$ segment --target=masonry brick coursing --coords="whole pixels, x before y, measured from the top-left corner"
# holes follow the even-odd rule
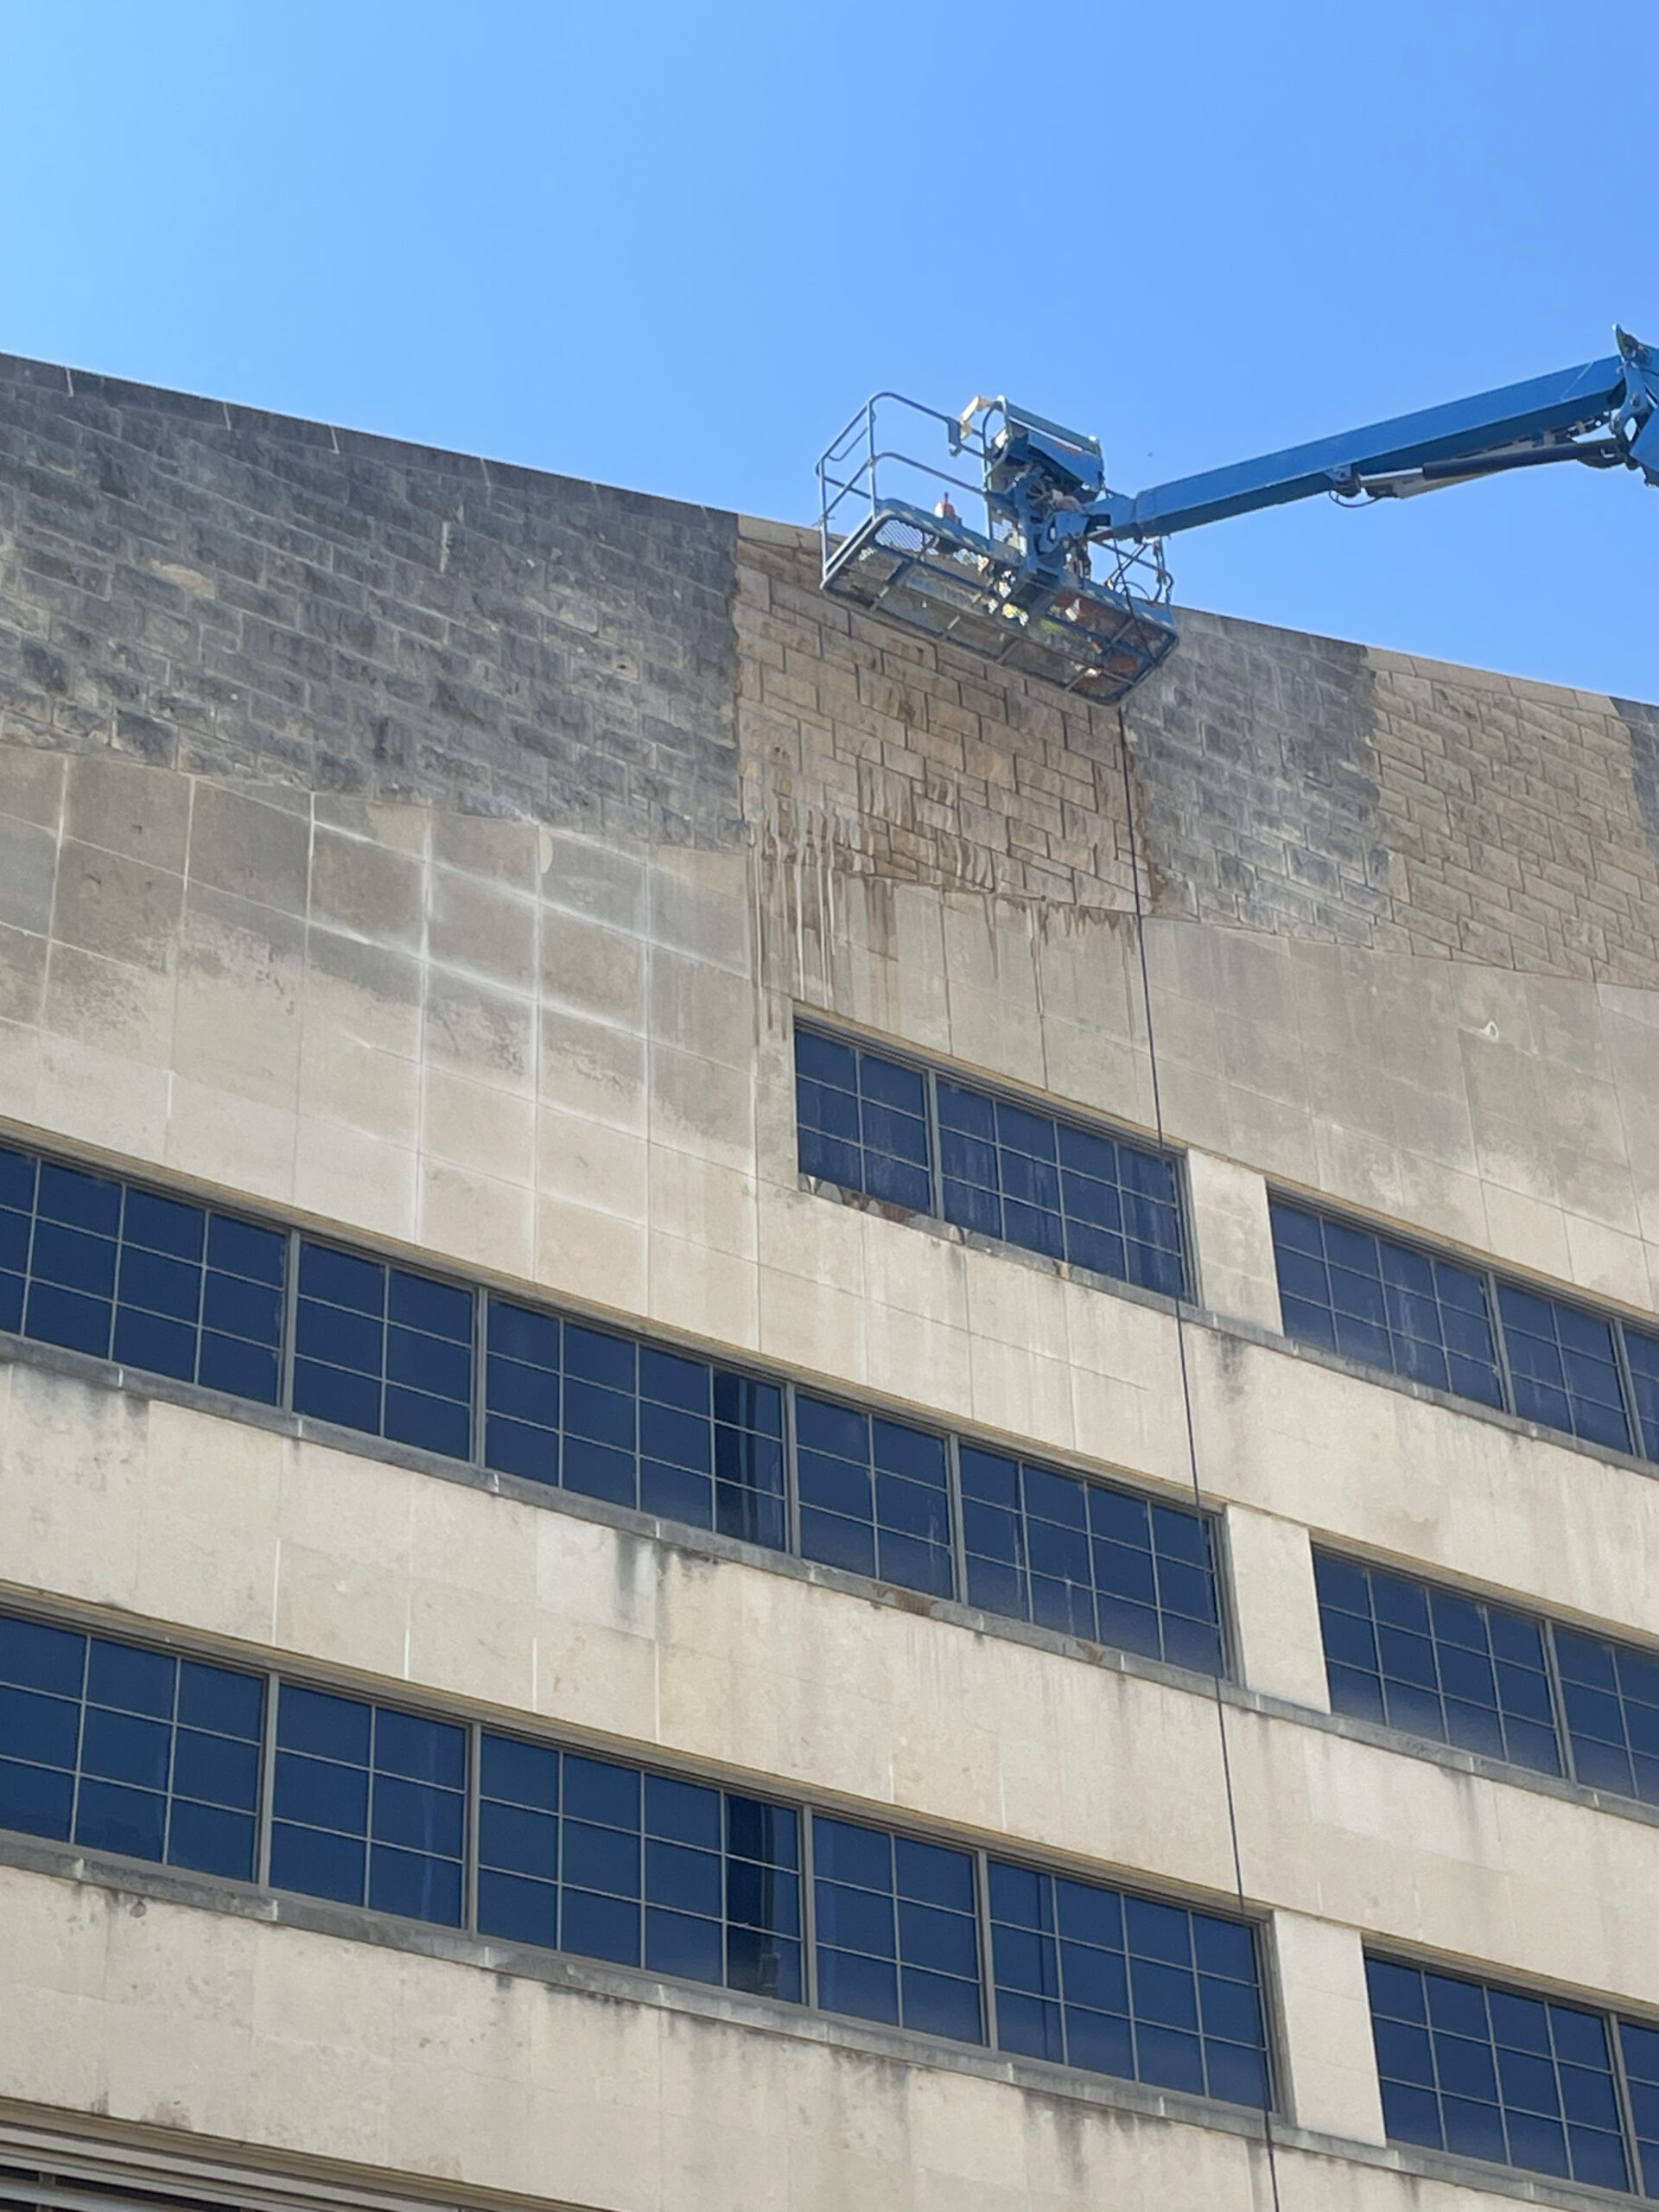
[[[67,753],[106,751],[204,775],[579,827],[623,842],[757,842],[765,861],[989,895],[1040,914],[1127,912],[1135,897],[1117,716],[823,596],[810,532],[0,357],[0,742]],[[1659,984],[1659,710],[1189,612],[1179,654],[1128,703],[1131,783],[1144,890],[1155,911],[1252,929],[1608,982]]]
[[[1539,974],[1651,987],[1659,983],[1659,851],[1651,792],[1644,804],[1638,716],[1653,709],[1619,710],[1611,700],[1374,654],[1381,831],[1392,855],[1389,916],[1411,950]]]
[[[188,771],[589,827],[613,835],[725,842],[739,834],[732,620],[734,518],[661,499],[0,357],[0,741],[75,753],[107,748]]]
[[[1133,798],[1146,893],[1154,912],[1268,931],[1586,980],[1659,986],[1659,710],[1185,610],[1179,652],[1126,703]],[[743,672],[740,727],[750,820],[767,848],[841,869],[988,893],[1049,910],[1122,911],[1134,904],[1116,717],[819,594],[810,533],[744,522],[736,613]]]
[[[805,531],[742,521],[735,610],[741,669],[739,726],[748,817],[762,849],[786,856],[810,852],[845,872],[934,883],[1046,906],[1129,910],[1133,882],[1116,716],[945,643],[936,644],[819,592],[815,543]]]

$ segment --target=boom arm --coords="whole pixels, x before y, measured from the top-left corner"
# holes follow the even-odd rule
[[[1573,460],[1597,467],[1630,465],[1659,488],[1659,353],[1621,331],[1618,354],[1577,367],[1152,488],[1131,498],[1106,490],[1080,508],[1090,540],[1155,537],[1319,493],[1398,497],[1518,467]],[[1079,534],[1057,514],[1057,538]]]
[[[876,395],[819,461],[823,588],[934,636],[971,644],[997,662],[1043,677],[1095,701],[1119,700],[1174,650],[1178,630],[1160,541],[1177,531],[1325,493],[1353,505],[1407,496],[1495,474],[1562,462],[1630,469],[1659,489],[1659,353],[1620,330],[1612,357],[1128,495],[1109,488],[1099,442],[1001,399],[978,398],[956,420],[887,392]],[[950,466],[921,460],[892,443],[887,426],[895,417],[944,435]]]

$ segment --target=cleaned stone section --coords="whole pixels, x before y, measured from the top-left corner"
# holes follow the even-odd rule
[[[1648,986],[1659,980],[1659,709],[1404,658],[1316,637],[1184,610],[1180,652],[1125,705],[1136,822],[1150,911],[1273,934],[1586,981]],[[739,713],[747,817],[782,899],[790,938],[832,939],[846,925],[849,875],[988,894],[1046,929],[1049,918],[1131,910],[1134,898],[1117,716],[822,595],[810,532],[743,520],[736,621],[742,671]]]
[[[787,878],[851,874],[978,892],[1043,908],[1126,911],[1134,904],[1117,717],[1049,686],[999,670],[977,653],[929,640],[820,592],[817,537],[809,531],[741,519],[736,621],[742,669],[739,716],[747,817],[763,853]],[[828,893],[809,881],[793,887],[809,921]]]
[[[732,621],[735,518],[664,500],[0,356],[0,741],[73,753],[107,751],[193,772],[573,826],[619,837],[726,843],[739,826]]]
[[[1659,981],[1659,866],[1655,865],[1653,758],[1656,710],[1503,677],[1373,653],[1378,709],[1376,733],[1383,834],[1396,859],[1392,913],[1413,951],[1545,975],[1648,987]]]

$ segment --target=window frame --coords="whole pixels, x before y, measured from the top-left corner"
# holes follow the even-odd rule
[[[1659,1314],[1649,1321],[1550,1283],[1508,1268],[1497,1261],[1433,1242],[1414,1230],[1398,1228],[1269,1180],[1266,1187],[1270,1213],[1276,1204],[1459,1270],[1479,1281],[1484,1294],[1502,1401],[1497,1407],[1440,1385],[1423,1382],[1398,1367],[1386,1366],[1291,1333],[1281,1325],[1281,1339],[1311,1353],[1393,1381],[1440,1402],[1488,1416],[1495,1414],[1522,1424],[1529,1433],[1623,1463],[1635,1462],[1645,1469],[1659,1465],[1659,1437],[1651,1455],[1647,1449],[1625,1343],[1627,1326],[1659,1342]],[[1625,1449],[1554,1426],[1518,1410],[1500,1294],[1504,1287],[1579,1314],[1608,1329],[1631,1445]],[[1275,1288],[1281,1290],[1275,1241]]]
[[[276,1403],[129,1367],[105,1355],[66,1351],[46,1340],[7,1332],[8,1340],[153,1381],[159,1394],[198,1394],[219,1408],[247,1409],[297,1422],[302,1432],[350,1451],[368,1446],[407,1464],[464,1467],[530,1502],[555,1496],[576,1510],[629,1512],[671,1531],[686,1529],[767,1557],[785,1556],[885,1588],[912,1589],[854,1569],[808,1560],[802,1549],[797,1399],[802,1395],[938,1439],[944,1449],[951,1591],[917,1593],[971,1612],[994,1633],[1004,1622],[1043,1635],[1065,1636],[1028,1616],[1002,1615],[972,1605],[968,1598],[960,1453],[964,1446],[1010,1457],[1007,1441],[963,1431],[942,1418],[880,1403],[856,1389],[817,1382],[764,1362],[683,1343],[480,1274],[470,1275],[368,1238],[302,1226],[257,1205],[234,1210],[234,1217],[283,1238],[284,1267]],[[495,1300],[619,1339],[637,1350],[658,1351],[779,1392],[782,1401],[783,1544],[721,1535],[714,1525],[678,1521],[637,1505],[618,1506],[580,1491],[493,1468],[487,1452],[491,1307]],[[471,1305],[469,1457],[461,1458],[385,1435],[384,1349],[379,1429],[356,1428],[293,1407],[302,1253],[308,1247],[368,1262],[392,1274],[407,1274],[465,1294]],[[1218,1648],[1224,1680],[1237,1678],[1237,1651],[1224,1514],[1213,1508],[1121,1476],[1081,1468],[1056,1455],[1015,1445],[1010,1456],[1083,1484],[1194,1516],[1207,1535],[1213,1571]],[[92,1165],[0,1130],[0,1147],[202,1208],[210,1217],[220,1208],[181,1185],[101,1163]],[[1078,1638],[1090,1647],[1194,1675],[1198,1670],[1090,1638]],[[1133,1295],[1170,1305],[1163,1295],[1122,1284]]]
[[[1331,1546],[1315,1538],[1310,1547],[1316,1570],[1319,1559],[1368,1574],[1381,1573],[1410,1585],[1431,1599],[1437,1594],[1508,1614],[1528,1623],[1538,1631],[1552,1708],[1551,1722],[1560,1765],[1555,1773],[1453,1742],[1451,1738],[1427,1736],[1332,1706],[1332,1713],[1409,1744],[1427,1745],[1488,1762],[1531,1783],[1561,1783],[1618,1806],[1641,1806],[1659,1815],[1659,1796],[1629,1796],[1605,1783],[1581,1780],[1556,1635],[1576,1636],[1599,1644],[1615,1658],[1626,1650],[1638,1659],[1659,1666],[1659,1647],[1647,1645],[1628,1635],[1612,1634],[1564,1620],[1503,1596],[1407,1571],[1397,1565]],[[1328,1674],[1331,1659],[1324,1640],[1322,1601],[1319,1599],[1316,1578],[1315,1600],[1321,1611],[1321,1649]],[[1624,1700],[1622,1686],[1618,1693],[1622,1709]]]
[[[626,1747],[547,1727],[530,1714],[486,1714],[474,1705],[422,1686],[366,1684],[305,1659],[260,1663],[217,1649],[207,1637],[165,1629],[136,1632],[101,1619],[91,1607],[6,1599],[0,1612],[42,1625],[232,1671],[259,1681],[263,1692],[253,1878],[195,1872],[168,1863],[0,1827],[0,1837],[130,1868],[155,1868],[159,1878],[264,1899],[295,1899],[326,1913],[362,1915],[391,1927],[471,1941],[634,1975],[643,1984],[663,1981],[780,2005],[788,2018],[802,2013],[921,2038],[932,2049],[995,2056],[1096,2082],[1114,2082],[1235,2113],[1260,2113],[1265,2108],[1004,2049],[998,2040],[990,1883],[992,1862],[1108,1891],[1116,1896],[1231,1923],[1247,1932],[1255,1967],[1269,2113],[1283,2111],[1282,2031],[1270,1911],[1122,1878],[1110,1871],[1033,1855],[1022,1840],[967,1840],[943,1827],[804,1790],[794,1795],[705,1768],[671,1751],[641,1762]],[[607,1764],[645,1780],[653,1776],[710,1790],[721,1798],[748,1797],[790,1812],[797,1821],[802,1993],[798,1999],[749,1991],[723,1978],[719,1983],[594,1959],[590,1955],[484,1931],[477,1924],[483,1738],[487,1735]],[[270,1840],[276,1817],[275,1771],[283,1688],[302,1689],[460,1730],[464,1742],[460,1920],[418,1917],[368,1904],[344,1904],[310,1891],[275,1887],[270,1880]],[[820,1818],[869,1830],[890,1841],[949,1852],[969,1861],[981,2035],[976,2042],[829,2009],[820,1997],[814,1834]],[[722,1885],[729,1851],[722,1826]],[[731,1924],[723,1898],[721,1929]]]
[[[1004,1079],[942,1065],[902,1044],[890,1045],[814,1009],[795,1009],[791,1032],[791,1081],[795,1084],[794,1040],[799,1032],[894,1064],[918,1076],[924,1084],[928,1143],[929,1205],[925,1210],[900,1207],[897,1203],[826,1177],[814,1176],[800,1166],[798,1096],[793,1100],[798,1176],[804,1187],[830,1189],[863,1206],[889,1208],[907,1218],[935,1221],[976,1249],[1007,1254],[1017,1253],[1067,1271],[1077,1281],[1154,1302],[1163,1310],[1199,1304],[1201,1273],[1193,1223],[1186,1150],[1122,1122],[1057,1103],[1047,1094],[1022,1089]],[[955,1223],[945,1214],[938,1088],[942,1081],[1090,1137],[1120,1144],[1167,1164],[1172,1173],[1183,1286],[1173,1294],[1042,1252],[1039,1249]]]
[[[1362,1946],[1363,1965],[1377,1964],[1472,1984],[1483,1992],[1590,2014],[1601,2020],[1607,2044],[1610,2078],[1618,2119],[1619,2135],[1627,2170],[1627,2187],[1620,2191],[1605,2183],[1577,2181],[1541,2169],[1483,2158],[1476,2153],[1412,2143],[1409,2139],[1386,2134],[1389,2145],[1459,2161],[1481,2171],[1537,2177],[1567,2189],[1588,2190],[1609,2202],[1659,2202],[1659,2190],[1651,2192],[1643,2186],[1641,2138],[1634,2118],[1622,2033],[1626,2024],[1643,2032],[1659,2033],[1659,2012],[1644,2017],[1639,2006],[1603,1995],[1589,1995],[1517,1981],[1500,1969],[1494,1972],[1386,1942],[1378,1947],[1368,1940]],[[1376,2015],[1368,1988],[1368,2009],[1380,2099],[1383,2069],[1375,2045]]]

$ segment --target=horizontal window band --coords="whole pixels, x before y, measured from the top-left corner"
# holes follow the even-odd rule
[[[1618,2195],[1659,2198],[1659,2024],[1631,2018],[1614,2002],[1567,1997],[1424,1964],[1367,1947],[1366,1971],[1385,2127],[1391,2140]]]
[[[1210,1518],[1185,1503],[960,1437],[951,1428],[859,1405],[791,1378],[710,1356],[298,1229],[270,1226],[32,1152],[0,1145],[0,1324],[15,1334],[325,1424],[807,1560],[887,1585],[1204,1673],[1225,1674],[1229,1662],[1217,1549]],[[219,1261],[256,1301],[212,1309],[264,1332],[258,1344],[227,1338],[204,1319]],[[195,1275],[132,1278],[145,1295],[196,1318],[163,1320],[124,1305],[128,1231],[140,1258]],[[993,1511],[963,1499],[959,1459],[1000,1465],[1005,1496]],[[1077,1511],[1112,1524],[1074,1541],[1059,1524]]]
[[[29,1608],[0,1611],[0,1827],[27,1836],[171,1868],[182,1875],[272,1890],[746,1993],[1250,2107],[1269,2097],[1268,2026],[1255,1922],[935,1836],[570,1745],[533,1725],[461,1719],[301,1675],[186,1656]],[[178,1821],[186,1791],[213,1817]]]
[[[1178,1152],[1120,1127],[964,1077],[899,1047],[889,1047],[798,1014],[794,1032],[798,1161],[803,1177],[839,1192],[953,1226],[961,1234],[1067,1263],[1084,1274],[1173,1299],[1189,1296],[1191,1234]]]
[[[1316,1546],[1313,1560],[1332,1710],[1659,1809],[1659,1652],[1501,1601],[1481,1597]]]
[[[1597,1452],[1659,1465],[1659,1317],[1647,1324],[1484,1262],[1378,1226],[1312,1200],[1269,1189],[1269,1205],[1284,1331],[1289,1339],[1389,1374],[1476,1409],[1503,1414]]]

